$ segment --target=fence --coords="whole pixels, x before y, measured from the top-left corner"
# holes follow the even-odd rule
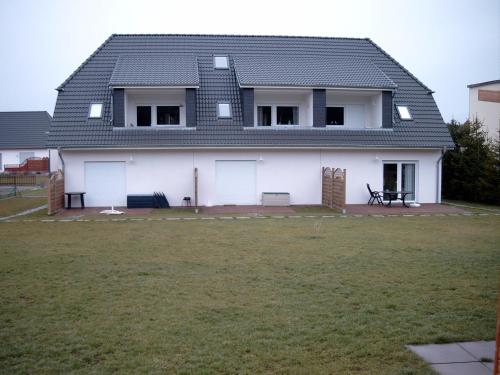
[[[346,203],[346,170],[344,169],[324,167],[322,171],[322,205],[330,208],[345,209]]]
[[[59,171],[54,173],[50,176],[48,187],[48,214],[52,215],[56,213],[60,210],[64,208],[65,203],[64,188],[64,177],[63,172]]]
[[[0,185],[9,185],[14,186],[25,185],[35,185],[37,184],[37,180],[35,175],[27,175],[7,174],[0,174]]]

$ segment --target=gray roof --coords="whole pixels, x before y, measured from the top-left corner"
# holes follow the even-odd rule
[[[109,82],[110,86],[118,87],[137,86],[172,86],[195,87],[199,86],[198,64],[195,56],[189,56],[165,54],[151,56],[147,55],[128,55],[120,56],[117,61]]]
[[[236,76],[240,85],[252,87],[265,86],[321,87],[366,88],[374,88],[393,89],[398,86],[368,59],[350,57],[340,58],[300,56],[294,57],[285,55],[271,56],[247,56],[235,55],[234,62]]]
[[[20,111],[18,112],[0,112],[0,149],[42,149],[46,148],[47,138],[47,134],[49,130],[51,122],[51,117],[46,111]]]
[[[304,37],[209,35],[111,35],[60,87],[49,139],[49,145],[64,147],[237,147],[263,146],[300,147],[360,147],[435,148],[454,145],[434,100],[430,89],[426,86],[369,39]],[[413,117],[412,121],[401,121],[393,107],[393,130],[331,130],[318,128],[304,129],[248,129],[243,127],[239,85],[237,77],[241,78],[243,62],[253,59],[264,60],[276,59],[287,61],[312,59],[317,61],[315,69],[330,61],[354,61],[373,75],[357,72],[354,77],[342,77],[345,81],[353,79],[367,86],[383,83],[394,89],[394,104],[403,103],[409,107]],[[112,123],[110,82],[118,62],[126,56],[135,56],[141,59],[154,58],[159,55],[184,56],[188,59],[196,57],[200,87],[196,91],[197,129],[113,129]],[[231,102],[233,119],[217,119],[215,104],[222,101]],[[104,102],[103,119],[88,119],[89,103]],[[213,69],[213,54],[220,54],[229,56],[230,69]],[[308,75],[326,83],[325,68],[320,71],[307,71]],[[306,83],[306,77],[301,75],[300,82]],[[335,79],[340,82],[341,78],[330,76],[330,80]]]
[[[494,80],[482,82],[467,85],[468,88],[472,88],[479,87],[492,84],[500,83],[500,79],[498,80]]]

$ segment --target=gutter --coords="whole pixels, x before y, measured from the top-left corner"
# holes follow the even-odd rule
[[[441,191],[442,175],[441,170],[442,172],[442,160],[447,150],[446,146],[442,148],[440,156],[436,162],[436,203],[441,203]]]

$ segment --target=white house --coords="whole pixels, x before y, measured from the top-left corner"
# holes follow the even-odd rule
[[[57,147],[63,163],[66,191],[86,191],[86,206],[126,206],[128,196],[163,192],[172,205],[180,206],[184,197],[195,197],[194,170],[198,173],[198,205],[260,205],[263,192],[288,192],[292,204],[321,204],[321,167],[335,167],[347,170],[346,204],[366,203],[369,197],[366,184],[378,189],[411,191],[408,199],[422,203],[440,202],[441,158],[444,150],[454,145],[433,98],[432,91],[369,39],[301,37],[189,35],[111,35],[60,87],[49,139],[50,147]]]
[[[10,166],[14,166],[22,164],[26,159],[33,158],[50,158],[50,153],[47,144],[47,136],[50,128],[51,118],[47,112],[43,111],[19,111],[15,112],[0,112],[0,173],[4,171],[5,165]],[[57,159],[54,155],[53,163],[58,163]]]
[[[500,80],[493,80],[495,81],[490,81],[473,84],[468,85],[469,91],[469,119],[477,119],[483,123],[485,129],[490,137],[493,138],[498,139],[500,130]]]

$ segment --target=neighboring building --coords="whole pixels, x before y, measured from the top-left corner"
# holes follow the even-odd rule
[[[321,204],[321,167],[330,166],[347,169],[346,203],[367,203],[369,196],[366,183],[379,190],[383,188],[413,191],[411,199],[423,203],[440,202],[440,162],[443,149],[454,145],[432,95],[432,91],[369,39],[301,37],[188,35],[111,35],[60,87],[48,144],[59,148],[64,162],[66,191],[85,191],[87,206],[124,206],[128,195],[164,192],[172,205],[181,205],[184,196],[194,197],[194,168],[198,169],[198,189],[199,205],[260,204],[263,192],[289,192],[291,204]]]
[[[468,85],[469,91],[469,119],[477,119],[482,122],[490,137],[498,139],[500,128],[500,80],[493,80],[495,81],[490,81],[473,84]]]
[[[33,158],[50,158],[49,151],[47,147],[47,138],[51,121],[51,117],[46,111],[21,111],[17,112],[0,112],[0,172],[3,172],[5,165],[18,166],[22,164],[26,159]]]

